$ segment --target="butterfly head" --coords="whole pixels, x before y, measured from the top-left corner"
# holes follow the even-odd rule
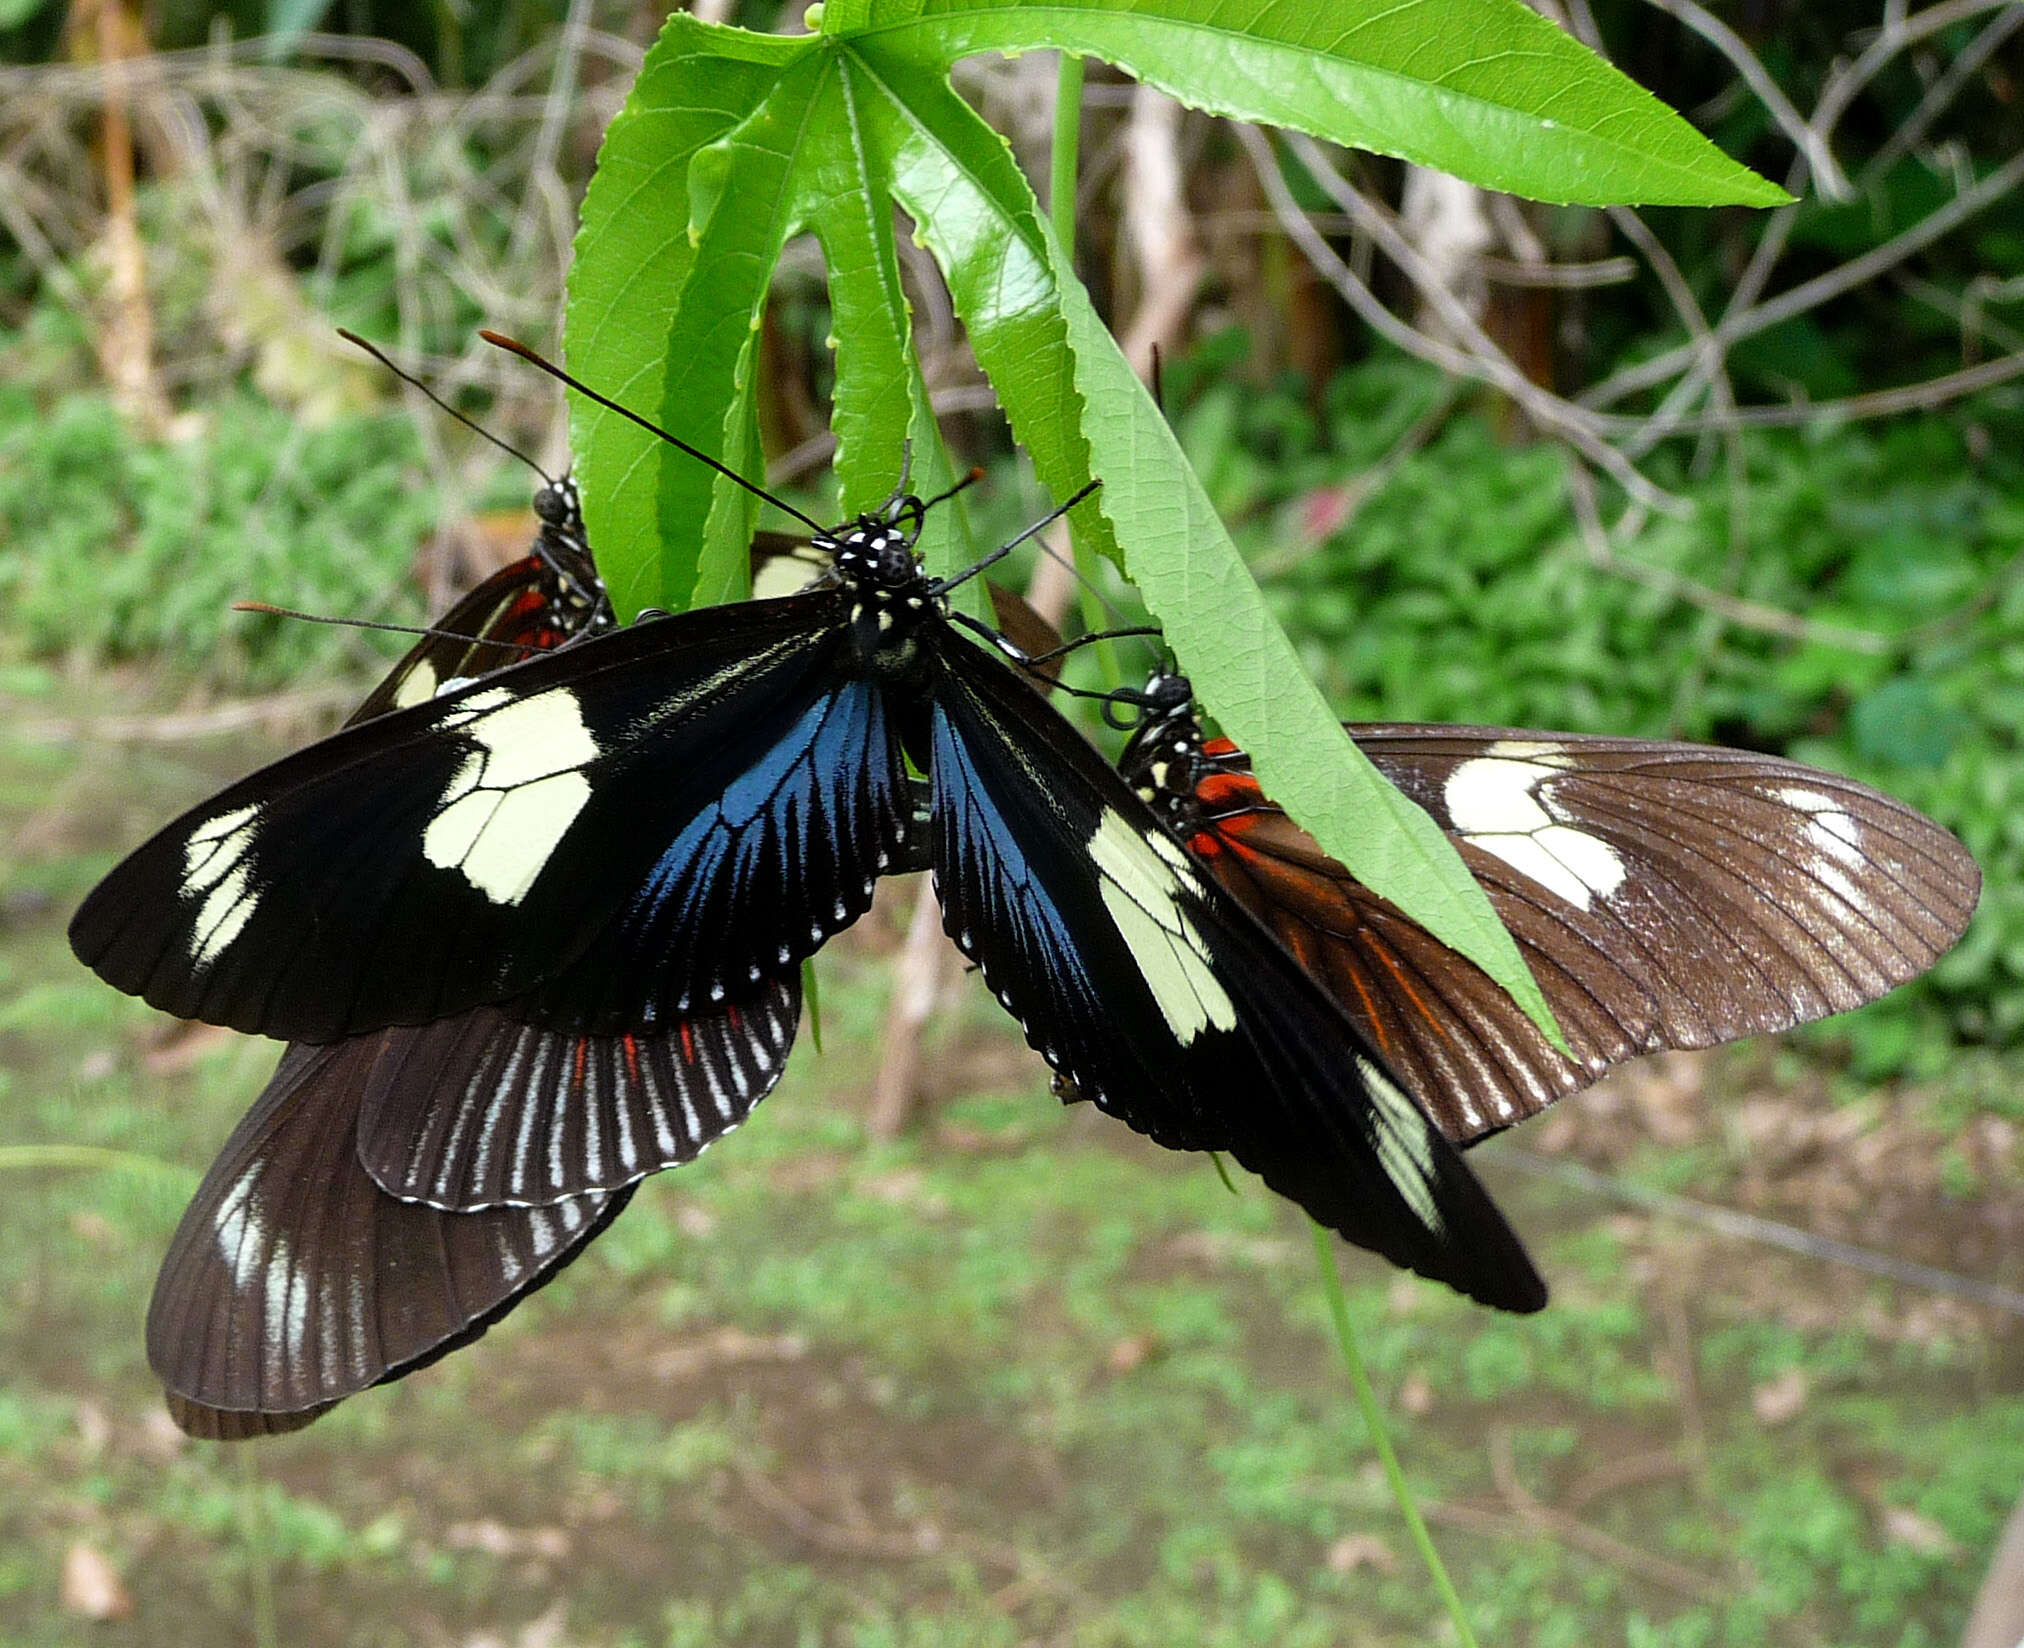
[[[577,534],[581,533],[581,499],[579,490],[571,477],[565,475],[559,479],[546,483],[536,491],[533,502],[535,512],[542,525]]]
[[[1152,674],[1144,688],[1132,696],[1142,715],[1121,759],[1121,769],[1143,799],[1166,815],[1192,801],[1194,785],[1203,757],[1203,733],[1189,678],[1164,667]]]
[[[832,554],[837,572],[850,582],[877,590],[902,590],[920,581],[922,575],[915,551],[925,512],[920,498],[898,490],[878,511],[861,514],[853,521],[811,540],[815,547]]]

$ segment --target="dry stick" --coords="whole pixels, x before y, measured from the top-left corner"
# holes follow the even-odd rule
[[[1656,486],[1591,430],[1586,411],[1533,384],[1444,290],[1393,223],[1336,174],[1313,144],[1297,137],[1292,144],[1317,181],[1411,279],[1448,326],[1470,346],[1465,350],[1434,340],[1392,314],[1306,220],[1282,178],[1268,140],[1252,126],[1234,127],[1284,228],[1321,275],[1330,281],[1367,325],[1405,351],[1457,375],[1493,385],[1517,403],[1536,423],[1561,435],[1644,505],[1677,516],[1690,507],[1682,500]]]
[[[553,173],[564,128],[570,116],[572,96],[577,80],[582,34],[587,24],[591,0],[572,0],[560,36],[560,43],[529,170],[535,183]],[[524,195],[520,209],[515,215],[504,262],[510,268],[525,254],[527,237],[532,233],[533,214],[527,207],[534,190]]]
[[[1903,1286],[1921,1289],[2015,1316],[2024,1317],[2024,1292],[1834,1239],[1730,1207],[1701,1202],[1602,1173],[1578,1163],[1541,1156],[1520,1146],[1499,1146],[1495,1159],[1528,1173],[1619,1201],[1650,1214],[1699,1225],[1726,1237],[1772,1247],[1807,1258],[1848,1268]]]
[[[1725,354],[1712,338],[1707,319],[1684,274],[1665,247],[1635,213],[1624,207],[1610,208],[1611,221],[1645,257],[1659,279],[1685,329],[1703,347],[1694,376],[1706,378],[1718,413],[1734,413],[1736,402]],[[1723,594],[1732,596],[1746,569],[1748,549],[1748,486],[1740,431],[1731,424],[1719,432],[1726,465],[1728,549],[1722,576]],[[1692,651],[1692,662],[1675,686],[1670,720],[1677,727],[1688,723],[1707,681],[1710,657],[1720,632],[1720,616],[1704,611]],[[1632,443],[1632,456],[1648,449]]]
[[[1648,4],[1672,15],[1728,58],[1779,128],[1796,146],[1817,182],[1821,194],[1833,201],[1845,202],[1855,198],[1855,191],[1834,159],[1823,134],[1807,123],[1773,80],[1758,57],[1733,30],[1691,0],[1645,0]]]
[[[1622,557],[1614,547],[1610,533],[1600,520],[1592,475],[1577,463],[1567,469],[1569,497],[1590,562],[1599,569],[1662,592],[1672,598],[1700,608],[1742,628],[1872,654],[1887,654],[1899,644],[1894,638],[1820,622],[1762,603],[1731,595],[1666,569]]]
[[[116,405],[125,417],[152,434],[165,426],[170,411],[153,367],[153,327],[146,286],[146,261],[137,221],[134,156],[128,101],[126,17],[122,0],[98,0],[97,37],[103,86],[102,130],[107,204],[106,234],[110,267],[110,313],[98,336],[98,355]]]
[[[1828,400],[1768,406],[1740,406],[1726,411],[1701,413],[1674,419],[1666,432],[1670,436],[1720,432],[1727,429],[1796,427],[1832,421],[1857,421],[1931,409],[2024,375],[2024,348],[2020,351],[1912,385]],[[1637,435],[1650,426],[1651,418],[1600,414],[1601,427],[1611,434]]]
[[[1500,1426],[1491,1432],[1490,1450],[1493,1478],[1510,1509],[1525,1521],[1610,1566],[1625,1569],[1663,1587],[1706,1602],[1719,1603],[1732,1599],[1735,1587],[1624,1542],[1531,1495],[1517,1474],[1510,1430]]]
[[[1915,14],[1891,17],[1891,6],[1886,8],[1886,25],[1851,65],[1828,80],[1809,124],[1824,138],[1832,131],[1857,95],[1895,58],[1911,46],[1966,19],[1989,11],[2014,7],[2018,0],[1950,0]]]
[[[1935,120],[1949,107],[1990,56],[2024,24],[2024,6],[2012,5],[1999,14],[1932,83],[1909,118],[1899,125],[1863,168],[1860,181],[1866,185],[1880,178],[1923,138]]]
[[[1967,5],[1940,6],[1915,18],[1894,20],[1851,69],[1832,84],[1808,125],[1822,146],[1857,91],[1878,73],[1889,59],[1920,38],[1965,16],[1990,8],[1992,0],[1973,0]],[[1795,205],[1773,213],[1729,299],[1723,327],[1752,311],[1786,245],[1798,209]],[[1654,359],[1667,364],[1648,379],[1639,377],[1644,368],[1629,368],[1578,396],[1585,408],[1603,406],[1635,388],[1647,387],[1674,374],[1691,347]],[[1699,362],[1666,398],[1657,415],[1675,415],[1699,395],[1702,368]],[[1600,37],[1585,0],[1570,0],[1576,34],[1592,47],[1601,50]],[[1786,182],[1790,193],[1802,193],[1809,171],[1810,148],[1801,148]]]
[[[1882,245],[1772,299],[1726,314],[1712,331],[1717,342],[1725,348],[1819,306],[1897,266],[2024,184],[2024,151],[2013,158],[1919,222]],[[1699,346],[1687,343],[1616,374],[1581,394],[1582,408],[1604,407],[1634,392],[1662,382],[1693,363]]]
[[[1185,331],[1204,269],[1204,261],[1187,204],[1179,140],[1182,115],[1180,103],[1149,86],[1138,87],[1126,126],[1126,183],[1121,228],[1139,274],[1140,298],[1120,345],[1139,378],[1148,379],[1155,350],[1171,355]]]
[[[939,904],[929,880],[921,878],[906,938],[892,969],[891,993],[883,1029],[881,1060],[874,1080],[866,1122],[867,1131],[873,1140],[887,1143],[902,1134],[911,1118],[918,1095],[922,1035],[940,997],[949,945],[941,924]]]

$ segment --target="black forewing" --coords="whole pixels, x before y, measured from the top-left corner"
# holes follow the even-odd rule
[[[120,864],[88,897],[70,926],[73,949],[110,982],[174,1014],[289,1039],[321,1041],[397,1023],[419,1023],[518,997],[548,1027],[602,1033],[641,1028],[692,1002],[702,1006],[791,966],[868,907],[873,878],[897,853],[908,830],[903,767],[877,690],[847,672],[849,592],[828,590],[663,618],[512,667],[472,686],[343,731],[240,782],[173,823]]]
[[[1779,758],[1705,746],[1491,728],[1358,724],[1347,729],[1378,767],[1447,829],[1513,935],[1568,1037],[1574,1059],[1563,1057],[1499,987],[1353,878],[1253,793],[1224,823],[1231,848],[1214,859],[1218,874],[1250,883],[1247,896],[1373,1036],[1451,1137],[1468,1141],[1523,1119],[1638,1053],[1712,1045],[1849,1010],[1926,971],[1961,935],[1976,903],[1980,873],[1956,839],[1926,817],[1861,783]],[[1490,830],[1500,799],[1529,831]]]
[[[492,1008],[381,1035],[363,1087],[359,1152],[368,1172],[389,1193],[450,1210],[549,1203],[591,1191],[613,1189],[690,1160],[743,1122],[777,1082],[795,1037],[800,1005],[800,975],[793,971],[745,999],[712,1012],[692,1014],[654,1032],[597,1037],[542,1030]]]
[[[397,1200],[374,1185],[357,1158],[357,1103],[379,1038],[365,1037],[327,1047],[292,1048],[207,1175],[176,1232],[153,1295],[147,1322],[147,1351],[179,1424],[196,1435],[234,1437],[298,1428],[342,1398],[415,1370],[470,1342],[574,1259],[625,1205],[630,1189],[542,1207],[450,1214]]]
[[[1515,1236],[1465,1165],[1389,1075],[1329,998],[1230,896],[1201,877],[1148,809],[1063,719],[1002,665],[944,635],[933,653],[931,758],[937,886],[947,927],[1052,1066],[1099,1106],[1172,1149],[1224,1150],[1344,1237],[1487,1303],[1525,1311],[1543,1304],[1546,1292]]]

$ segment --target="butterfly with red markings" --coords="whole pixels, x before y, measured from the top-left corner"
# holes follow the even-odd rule
[[[829,570],[803,593],[657,618],[559,649],[344,731],[241,782],[170,825],[107,876],[72,921],[73,948],[109,982],[181,1015],[302,1040],[333,1040],[500,1006],[518,1023],[570,1037],[630,1034],[716,1010],[793,967],[867,908],[878,877],[917,862],[922,850],[907,763],[928,775],[927,852],[947,928],[1047,1061],[1100,1107],[1169,1148],[1226,1152],[1343,1236],[1489,1304],[1526,1311],[1544,1304],[1544,1284],[1488,1195],[1341,1010],[1232,896],[1198,871],[1148,807],[1021,675],[961,636],[949,592],[998,556],[949,581],[931,579],[913,551],[928,504],[899,488],[883,507],[814,538]],[[420,1147],[422,1159],[452,1162],[447,1129]]]
[[[1351,724],[1346,729],[1364,755],[1445,830],[1514,937],[1569,1043],[1562,1054],[1503,989],[1333,860],[1261,792],[1245,754],[1225,739],[1206,739],[1186,678],[1161,672],[1132,701],[1143,714],[1120,762],[1124,777],[1163,817],[1204,870],[1265,922],[1380,1050],[1449,1139],[1465,1144],[1523,1120],[1639,1053],[1705,1046],[1794,1026],[1867,1003],[1930,968],[1960,937],[1977,903],[1980,875],[1968,852],[1942,827],[1886,795],[1845,778],[1775,757],[1689,744],[1464,726]]]
[[[146,1344],[176,1422],[194,1435],[227,1440],[300,1429],[349,1394],[407,1375],[471,1341],[576,1258],[617,1215],[644,1174],[687,1161],[742,1121],[778,1079],[798,1024],[799,975],[789,970],[740,1001],[636,1034],[585,1036],[539,1028],[491,1007],[317,1046],[295,1045],[207,1174],[174,1236],[150,1305]],[[534,499],[540,530],[531,552],[464,596],[371,693],[346,725],[358,725],[613,626],[611,609],[585,538],[575,485],[566,477],[545,483]]]

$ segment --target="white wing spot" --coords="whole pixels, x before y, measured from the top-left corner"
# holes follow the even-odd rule
[[[1168,1025],[1182,1046],[1190,1045],[1206,1028],[1232,1029],[1237,1019],[1232,1001],[1215,976],[1204,940],[1176,901],[1184,883],[1164,848],[1178,855],[1182,850],[1159,835],[1144,836],[1118,813],[1106,809],[1088,846],[1101,874],[1101,896]]]
[[[1832,797],[1802,788],[1787,788],[1777,792],[1777,799],[1808,815],[1807,836],[1814,847],[1846,868],[1859,870],[1867,866],[1867,857],[1862,848],[1859,822]]]
[[[206,894],[190,928],[192,965],[201,968],[212,964],[247,925],[258,899],[252,895],[246,857],[255,838],[258,808],[249,805],[212,819],[192,833],[184,848],[184,892]]]
[[[1440,1231],[1443,1225],[1433,1188],[1434,1168],[1430,1121],[1377,1063],[1360,1055],[1354,1061],[1377,1110],[1375,1142],[1384,1171],[1396,1191],[1428,1230]]]
[[[1628,870],[1610,842],[1555,818],[1549,809],[1551,791],[1542,787],[1566,765],[1555,745],[1503,740],[1492,746],[1493,754],[1462,763],[1447,777],[1443,796],[1455,830],[1472,842],[1566,901],[1588,911],[1595,897],[1609,898],[1622,886]]]
[[[600,753],[573,694],[558,689],[520,700],[501,688],[465,699],[445,721],[477,745],[453,775],[440,800],[441,809],[424,832],[423,855],[440,868],[461,870],[474,887],[499,904],[517,904],[524,898],[591,795],[591,786],[580,770]]]
[[[220,1203],[214,1222],[214,1230],[221,1257],[239,1289],[245,1290],[259,1273],[258,1255],[265,1235],[259,1216],[252,1203],[263,1169],[259,1166],[240,1180]]]
[[[403,708],[426,702],[436,695],[438,679],[434,666],[424,659],[419,660],[398,686],[393,697],[393,705]]]

